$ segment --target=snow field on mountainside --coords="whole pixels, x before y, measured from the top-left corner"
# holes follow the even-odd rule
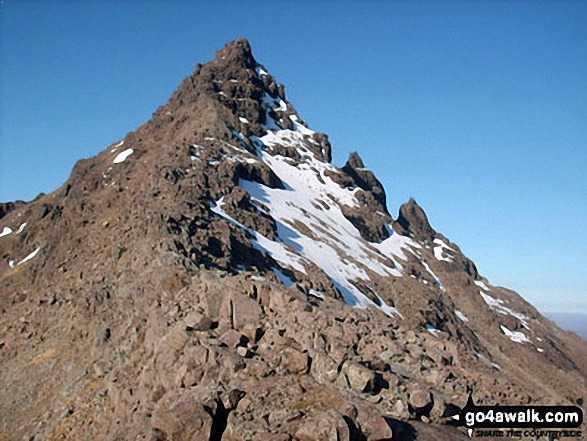
[[[257,249],[269,255],[277,261],[293,268],[305,274],[306,272],[301,260],[299,256],[291,252],[280,242],[272,241],[259,233],[250,229],[234,219],[225,212],[223,208],[224,202],[223,197],[214,203],[216,205],[211,206],[211,210],[240,228],[246,231],[254,237],[251,240],[252,245]]]
[[[268,149],[276,144],[297,149],[303,159],[301,163],[295,165],[287,158],[278,155],[274,156],[263,150],[259,151],[260,157],[284,183],[285,189],[273,189],[255,182],[240,180],[239,185],[247,190],[254,202],[258,202],[269,209],[269,213],[277,223],[277,234],[280,240],[287,244],[306,260],[313,263],[324,271],[341,292],[348,304],[363,307],[373,303],[351,282],[356,279],[369,280],[365,267],[382,276],[402,276],[399,259],[407,259],[404,252],[409,246],[418,247],[412,240],[396,233],[388,226],[391,236],[379,244],[365,241],[354,226],[342,215],[341,205],[357,206],[355,195],[357,189],[343,189],[325,174],[326,170],[338,171],[333,165],[318,161],[304,144],[306,140],[302,131],[280,130],[266,135],[258,140]],[[396,310],[379,298],[380,308],[389,314],[397,314]]]
[[[435,238],[433,242],[437,244],[439,246],[434,247],[433,251],[435,256],[437,260],[449,262],[453,262],[453,258],[450,256],[444,254],[444,249],[455,252],[456,251],[442,241],[441,239]]]
[[[521,321],[523,325],[527,327],[527,323],[528,317],[503,305],[504,301],[500,299],[497,299],[489,295],[484,293],[483,291],[479,291],[480,294],[489,307],[494,310],[504,315],[510,315],[516,318]]]

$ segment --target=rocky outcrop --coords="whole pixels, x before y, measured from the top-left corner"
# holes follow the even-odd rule
[[[344,215],[360,233],[363,238],[370,242],[380,242],[388,238],[390,233],[387,226],[391,220],[387,209],[385,192],[381,184],[370,170],[366,169],[358,153],[352,152],[345,166],[337,173],[332,172],[327,175],[344,188],[360,187],[355,194],[359,204],[355,206],[342,205],[341,209]]]
[[[425,212],[412,197],[408,202],[403,204],[400,208],[396,223],[403,228],[406,233],[421,240],[431,240],[435,234],[435,230],[431,227]]]
[[[357,152],[352,152],[349,156],[346,165],[341,169],[352,179],[356,186],[364,190],[372,195],[376,202],[377,203],[371,205],[371,209],[377,209],[387,214],[386,198],[385,191],[381,183],[378,181],[373,172],[365,168],[362,160]]]

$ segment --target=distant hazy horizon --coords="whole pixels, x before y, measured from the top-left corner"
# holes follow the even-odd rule
[[[587,340],[587,312],[543,312],[542,314],[557,324],[561,328],[565,330],[574,332],[586,340]]]

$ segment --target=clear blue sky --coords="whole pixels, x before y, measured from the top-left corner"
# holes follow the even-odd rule
[[[587,2],[480,1],[442,2],[229,2],[131,1],[37,2],[5,0],[1,6],[0,200],[30,199],[40,192],[51,192],[67,178],[75,161],[95,154],[147,120],[198,62],[208,61],[224,43],[241,36],[249,38],[256,58],[285,85],[288,97],[312,128],[330,134],[335,164],[342,165],[351,151],[356,150],[385,185],[392,214],[412,195],[424,207],[434,227],[460,245],[492,283],[512,287],[542,310],[587,311],[586,273],[587,215]]]

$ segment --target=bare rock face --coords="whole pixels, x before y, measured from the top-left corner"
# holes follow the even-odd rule
[[[25,205],[25,202],[21,201],[14,201],[16,202],[12,202],[0,203],[0,220],[10,212]]]
[[[421,239],[428,239],[434,236],[435,232],[431,226],[425,213],[412,197],[407,203],[403,204],[400,208],[397,224],[404,228],[405,231],[410,234]]]
[[[341,208],[344,215],[360,233],[363,238],[370,242],[381,242],[390,236],[389,230],[386,226],[391,220],[387,211],[385,192],[381,184],[370,170],[366,169],[358,153],[352,152],[345,166],[340,170],[344,173],[332,173],[328,176],[345,188],[355,186],[360,188],[356,193],[359,204],[355,206],[344,205]]]
[[[371,171],[365,168],[362,160],[357,152],[352,152],[349,156],[346,165],[341,169],[351,177],[356,185],[362,189],[372,194],[376,202],[376,206],[387,214],[386,198],[385,191],[382,185]]]
[[[423,210],[412,200],[402,206],[396,222],[389,215],[382,185],[354,153],[342,169],[330,163],[333,149],[326,135],[311,130],[287,99],[284,88],[254,58],[249,43],[242,38],[225,46],[210,63],[199,65],[150,120],[91,159],[79,161],[62,187],[33,201],[0,204],[0,413],[0,439],[302,440],[469,439],[465,432],[450,425],[450,417],[467,403],[467,387],[473,385],[476,404],[576,404],[587,386],[587,346],[580,338],[560,330],[514,292],[491,285],[457,246],[432,228]]]

